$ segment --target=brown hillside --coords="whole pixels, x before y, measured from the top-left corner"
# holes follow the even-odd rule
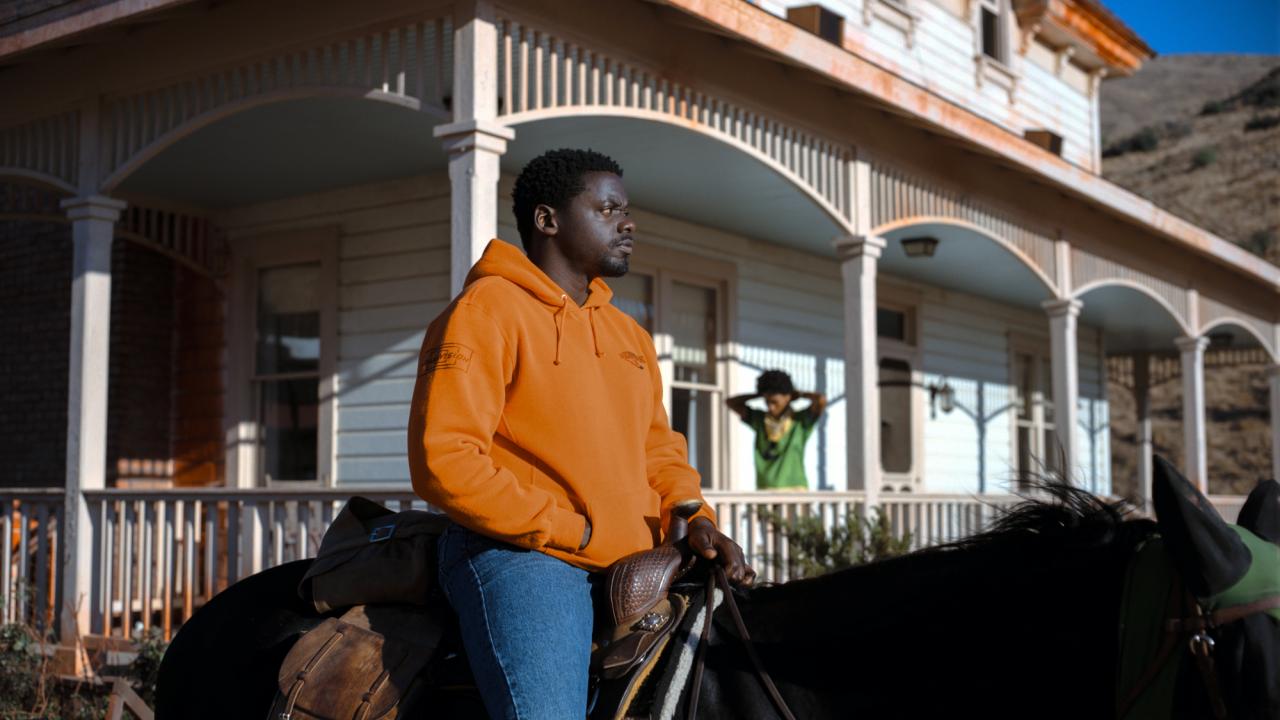
[[[1104,80],[1100,102],[1100,122],[1104,145],[1109,145],[1121,138],[1131,135],[1145,126],[1196,115],[1206,103],[1233,95],[1280,64],[1280,55],[1203,54],[1162,55],[1145,63],[1139,72],[1131,76]]]
[[[1280,265],[1280,56],[1187,55],[1157,58],[1131,78],[1104,83],[1101,104],[1105,143],[1104,176],[1167,209]],[[1267,363],[1261,356],[1256,362],[1207,362],[1205,373],[1206,430],[1211,493],[1246,493],[1257,481],[1271,476],[1270,422],[1268,410]],[[1137,426],[1134,401],[1130,391],[1112,376],[1109,385],[1113,485],[1115,493],[1136,497]],[[1182,466],[1181,380],[1176,376],[1150,389],[1155,451]]]
[[[1222,93],[1208,99],[1179,99],[1181,115],[1160,110],[1172,105],[1156,103],[1140,128],[1127,136],[1117,137],[1105,146],[1103,175],[1176,214],[1280,265],[1280,57],[1270,56],[1271,66],[1242,85],[1233,82],[1240,67],[1256,67],[1256,63],[1223,66]],[[1137,85],[1145,71],[1126,81],[1119,91],[1104,89],[1104,96],[1125,97],[1124,106],[1134,97],[1147,98],[1152,89]],[[1166,75],[1150,75],[1158,88],[1173,92]],[[1125,123],[1141,122],[1143,115],[1125,119]]]

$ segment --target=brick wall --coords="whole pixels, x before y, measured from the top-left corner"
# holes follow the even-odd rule
[[[172,475],[172,394],[174,361],[175,285],[175,263],[165,256],[131,241],[115,240],[112,254],[112,293],[110,375],[108,406],[108,485],[114,480],[168,480]]]
[[[173,407],[173,435],[174,481],[176,485],[185,486],[219,484],[223,476],[225,456],[223,450],[223,412],[224,300],[222,291],[214,281],[183,267],[178,267],[176,288],[176,355]]]
[[[111,344],[109,363],[107,485],[173,481],[181,485],[207,485],[222,480],[222,408],[223,302],[221,289],[210,280],[137,243],[117,239],[113,245]],[[70,228],[65,224],[0,221],[0,487],[57,487],[64,483],[71,265]]]
[[[71,253],[70,228],[64,224],[0,221],[0,485],[28,487],[62,486],[65,476],[66,431]]]

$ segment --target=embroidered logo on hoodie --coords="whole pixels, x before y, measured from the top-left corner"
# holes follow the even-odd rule
[[[419,375],[427,375],[437,370],[450,369],[455,369],[467,372],[473,353],[472,349],[459,343],[445,343],[439,346],[426,350],[423,354],[419,364]]]
[[[646,365],[643,357],[633,352],[628,351],[620,352],[620,357],[640,369],[645,369]]]

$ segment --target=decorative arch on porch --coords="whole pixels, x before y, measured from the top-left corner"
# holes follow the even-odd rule
[[[1005,237],[971,221],[949,216],[920,215],[901,218],[875,227],[870,233],[882,237],[889,236],[909,228],[927,226],[935,227],[940,226],[958,229],[985,239],[999,247],[1033,275],[1046,293],[1045,300],[1058,296],[1059,288],[1037,260],[1029,255],[1024,248]]]
[[[1202,327],[1199,333],[1203,336],[1207,336],[1216,329],[1224,329],[1233,330],[1255,340],[1272,363],[1280,362],[1280,355],[1273,349],[1272,344],[1265,335],[1258,332],[1249,321],[1241,317],[1225,316],[1209,322]]]
[[[1186,323],[1182,313],[1162,295],[1141,283],[1122,278],[1108,278],[1090,282],[1074,289],[1071,296],[1076,299],[1082,299],[1086,295],[1097,290],[1108,288],[1124,288],[1135,292],[1149,299],[1161,307],[1174,320],[1185,335],[1194,336],[1195,334]]]
[[[505,118],[505,124],[517,129],[524,125],[545,121],[586,118],[612,118],[655,123],[693,133],[728,147],[752,159],[782,179],[796,192],[808,200],[843,233],[852,234],[856,231],[845,212],[815,186],[791,168],[740,138],[711,126],[685,122],[667,113],[643,109],[589,106],[568,106],[560,108],[520,113]],[[838,159],[846,165],[853,154],[849,151]],[[837,171],[842,173],[847,170],[842,168]]]
[[[79,151],[79,113],[71,111],[46,116],[18,125],[0,129],[0,181],[9,181],[52,189],[69,195],[76,193]]]
[[[544,120],[578,117],[609,117],[642,120],[677,127],[723,142],[764,165],[812,201],[843,232],[852,234],[853,147],[705,91],[669,79],[657,70],[617,58],[506,16],[498,18],[497,101],[499,121],[512,127]]]
[[[1199,299],[1202,326],[1199,331],[1199,335],[1207,335],[1216,328],[1234,328],[1238,332],[1254,339],[1268,355],[1272,362],[1280,362],[1280,347],[1276,346],[1276,334],[1272,325],[1261,319],[1207,296],[1201,295]]]
[[[352,31],[339,38],[283,51],[193,75],[161,87],[108,97],[102,104],[99,136],[102,158],[100,185],[105,193],[116,188],[146,162],[189,135],[218,121],[266,104],[313,98],[362,98],[435,115],[437,121],[447,118],[452,88],[451,17],[442,15],[428,18],[408,18]]]

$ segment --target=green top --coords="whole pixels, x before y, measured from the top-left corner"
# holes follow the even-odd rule
[[[804,451],[806,443],[816,425],[817,419],[809,408],[789,413],[789,420],[776,439],[771,440],[769,431],[766,426],[767,412],[749,407],[746,422],[755,432],[754,454],[758,490],[808,489],[808,484],[804,468]]]

